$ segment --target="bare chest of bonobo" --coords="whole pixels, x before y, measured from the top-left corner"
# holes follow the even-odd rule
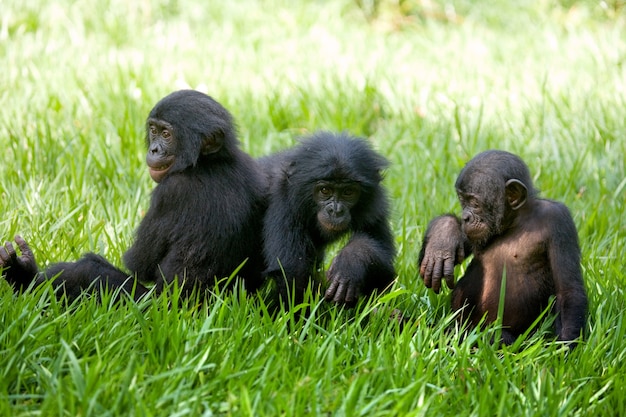
[[[489,323],[496,319],[503,277],[506,276],[506,287],[504,313],[504,323],[514,332],[522,332],[547,305],[550,295],[555,293],[554,282],[549,258],[550,238],[550,216],[545,216],[535,216],[533,221],[527,218],[517,218],[521,221],[494,239],[484,248],[475,252],[473,260],[455,289],[452,302],[453,309],[457,309],[466,304],[472,307],[470,314],[475,325],[486,312]]]
[[[536,291],[545,281],[545,275],[550,273],[546,266],[547,248],[544,234],[520,229],[499,237],[481,251],[476,253],[463,278],[459,282],[453,296],[452,305],[455,310],[467,303],[471,306],[471,316],[475,325],[485,313],[489,322],[494,321],[497,313],[503,276],[506,276],[505,316],[503,321],[516,330],[520,330],[528,324],[524,318],[534,316],[540,311],[525,311],[531,306],[541,306],[546,305],[550,290]],[[519,311],[525,314],[518,315]]]
[[[485,281],[499,283],[502,277],[506,272],[507,282],[522,284],[527,281],[533,282],[542,279],[544,275],[550,273],[547,266],[550,262],[546,262],[548,255],[548,238],[541,228],[529,229],[520,227],[498,237],[489,245],[481,251],[475,254],[475,260],[482,264],[482,274]]]

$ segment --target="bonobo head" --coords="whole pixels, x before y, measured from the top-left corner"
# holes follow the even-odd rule
[[[517,216],[519,210],[536,194],[527,165],[516,155],[504,151],[490,150],[479,154],[467,163],[459,175],[455,185],[458,197],[463,208],[462,219],[463,232],[476,248],[483,247],[494,237],[503,233],[510,227]]]
[[[389,164],[384,158],[374,151],[366,140],[345,133],[337,134],[323,132],[317,132],[306,138],[293,150],[287,174],[289,183],[299,185],[291,188],[290,200],[294,202],[294,207],[303,207],[298,212],[309,213],[311,220],[316,219],[315,224],[326,240],[332,240],[351,229],[359,228],[369,215],[369,211],[383,210],[372,199],[383,194],[380,184],[382,177],[381,171]]]
[[[313,198],[317,205],[317,218],[320,228],[328,234],[342,233],[348,230],[352,221],[351,212],[352,208],[358,203],[361,192],[361,185],[357,182],[346,180],[341,181],[327,180],[320,180],[314,185]]]
[[[237,144],[235,128],[230,113],[217,102],[205,94],[192,90],[181,90],[170,94],[159,101],[151,111],[146,122],[146,140],[148,148],[146,162],[149,168],[151,178],[157,183],[162,181],[167,175],[219,158],[229,158],[236,150]]]

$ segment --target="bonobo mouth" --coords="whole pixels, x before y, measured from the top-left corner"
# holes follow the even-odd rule
[[[166,164],[155,166],[148,166],[150,176],[152,180],[158,183],[162,181],[169,171],[173,164],[173,159]]]
[[[342,233],[348,230],[350,223],[345,221],[336,221],[325,219],[322,221],[320,221],[320,223],[328,232],[335,233]]]
[[[469,227],[467,226],[463,226],[463,231],[470,242],[474,245],[482,246],[490,239],[491,235],[490,230],[482,224],[474,224]]]

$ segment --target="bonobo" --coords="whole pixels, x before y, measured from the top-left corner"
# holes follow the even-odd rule
[[[551,296],[555,296],[556,332],[559,341],[572,341],[580,336],[586,319],[587,299],[580,266],[581,256],[575,224],[566,206],[556,201],[538,198],[527,166],[518,156],[503,151],[491,150],[479,154],[462,169],[455,186],[463,210],[461,219],[449,214],[432,219],[427,229],[419,256],[420,273],[426,286],[439,293],[442,277],[452,291],[452,310],[461,310],[459,318],[474,328],[486,314],[486,324],[496,321],[502,280],[506,276],[504,302],[502,343],[510,344],[526,331],[548,305]],[[473,257],[464,275],[454,288],[454,267],[472,253]]]
[[[103,285],[111,289],[120,288],[130,294],[133,290],[136,300],[149,290],[141,283],[155,282],[157,294],[165,284],[177,280],[186,293],[193,289],[205,290],[224,277],[228,277],[236,271],[248,289],[257,289],[262,283],[263,262],[261,237],[263,216],[265,208],[265,178],[257,162],[238,148],[235,128],[230,113],[211,97],[193,90],[181,90],[173,93],[160,100],[151,111],[146,122],[147,163],[151,178],[158,183],[152,194],[150,207],[137,230],[134,242],[123,258],[129,273],[115,267],[99,255],[89,253],[76,262],[56,263],[40,274],[33,254],[26,242],[18,235],[15,240],[22,253],[19,257],[10,241],[0,248],[0,267],[17,292],[35,280],[39,282],[54,277],[54,287],[61,287],[69,300],[74,299],[87,289],[98,292]]]
[[[390,229],[388,200],[382,185],[382,171],[388,164],[384,158],[373,150],[366,140],[345,134],[318,132],[303,140],[295,147],[260,160],[269,178],[269,201],[264,224],[264,251],[267,268],[266,275],[275,279],[283,302],[291,291],[294,302],[301,302],[307,285],[314,274],[315,267],[323,261],[326,246],[344,236],[350,236],[348,241],[333,260],[326,274],[328,285],[325,295],[326,300],[348,306],[354,305],[360,295],[369,295],[376,289],[383,290],[393,282],[395,275],[393,263],[395,254],[394,240]]]

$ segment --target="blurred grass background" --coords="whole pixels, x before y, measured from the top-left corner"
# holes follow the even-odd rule
[[[192,308],[169,309],[159,301],[141,307],[100,305],[88,300],[69,312],[50,300],[47,288],[16,298],[7,284],[0,284],[0,412],[9,415],[425,415],[612,415],[626,406],[624,260],[626,184],[626,6],[624,1],[507,1],[383,0],[194,2],[181,0],[25,1],[3,0],[0,9],[0,236],[5,241],[19,232],[31,243],[41,266],[53,261],[74,260],[87,250],[99,252],[118,265],[148,204],[152,183],[144,166],[144,119],[157,100],[175,89],[194,88],[206,92],[226,106],[237,120],[243,149],[257,157],[295,144],[298,136],[319,129],[348,131],[366,137],[393,163],[384,179],[393,200],[393,224],[398,246],[396,291],[355,311],[334,311],[313,295],[314,315],[304,322],[289,314],[274,323],[265,316],[262,297],[222,294],[199,314]],[[447,293],[438,297],[426,290],[417,275],[416,260],[421,238],[429,219],[442,212],[459,211],[453,185],[461,166],[475,154],[490,147],[516,152],[528,163],[542,195],[568,204],[579,230],[591,310],[585,343],[568,356],[543,338],[547,325],[523,343],[524,349],[498,350],[489,345],[489,332],[479,332],[463,342],[455,332],[444,332],[450,318]],[[401,307],[415,324],[403,330],[368,312],[375,306]]]

